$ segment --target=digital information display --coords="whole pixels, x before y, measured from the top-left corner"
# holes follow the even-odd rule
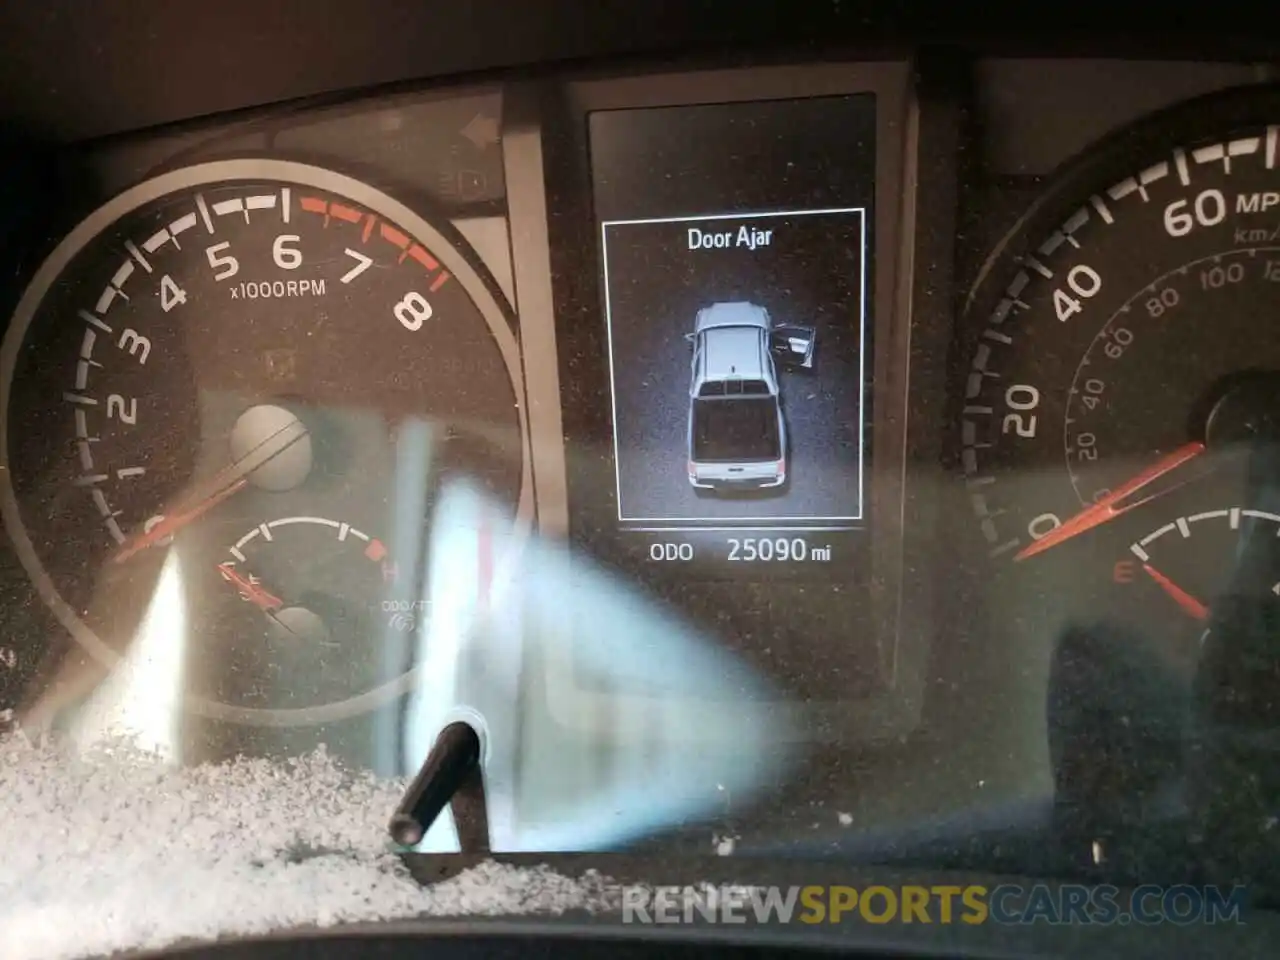
[[[874,105],[870,96],[593,113],[591,127],[611,400],[616,535],[626,560],[712,578],[847,577],[866,542],[872,358],[869,301]]]

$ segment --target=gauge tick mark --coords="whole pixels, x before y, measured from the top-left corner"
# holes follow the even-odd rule
[[[209,209],[202,194],[198,193],[195,196],[195,201],[200,218],[204,225],[207,232],[211,235],[215,233],[215,229],[212,220]]]
[[[109,335],[113,332],[112,328],[96,316],[82,309],[78,311],[78,316],[85,322]]]
[[[1173,153],[1175,166],[1180,183],[1184,186],[1190,185],[1190,176],[1186,153],[1182,148],[1176,148]]]
[[[133,242],[125,239],[124,244],[126,250],[138,265],[148,274],[152,273],[153,269],[149,262]]]

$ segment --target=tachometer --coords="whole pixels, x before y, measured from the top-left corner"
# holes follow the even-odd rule
[[[0,510],[17,552],[42,597],[73,636],[99,659],[111,664],[128,646],[167,561],[181,560],[186,634],[173,642],[189,644],[187,701],[212,716],[266,723],[312,722],[353,713],[400,686],[410,663],[378,651],[380,609],[420,581],[432,491],[449,472],[464,473],[525,520],[531,508],[516,339],[491,283],[446,233],[379,189],[329,170],[276,159],[209,162],[163,174],[113,199],[77,227],[41,266],[20,301],[0,349]],[[274,666],[307,662],[273,684],[252,673],[263,660]]]

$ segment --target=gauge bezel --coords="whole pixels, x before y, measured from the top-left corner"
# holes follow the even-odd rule
[[[197,163],[157,175],[113,197],[82,220],[41,263],[22,293],[0,344],[0,515],[13,548],[39,596],[74,640],[101,664],[109,669],[119,663],[119,657],[62,597],[28,536],[13,486],[9,462],[9,412],[11,388],[19,354],[31,324],[50,289],[82,249],[113,224],[148,203],[174,193],[207,184],[272,179],[331,192],[359,204],[402,227],[418,240],[451,272],[484,317],[501,353],[515,395],[521,447],[521,486],[514,521],[518,542],[532,531],[534,510],[529,432],[519,345],[508,312],[492,289],[456,243],[411,208],[371,184],[324,167],[278,158],[245,157]],[[335,703],[291,710],[238,707],[201,697],[183,695],[183,708],[211,719],[271,727],[305,726],[336,721],[363,714],[411,690],[418,681],[414,670],[371,690]]]

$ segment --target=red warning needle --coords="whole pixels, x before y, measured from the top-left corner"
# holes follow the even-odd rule
[[[283,607],[283,601],[271,593],[253,576],[240,573],[232,562],[219,564],[218,569],[224,580],[236,586],[243,598],[263,610],[268,612]]]
[[[1206,450],[1205,443],[1196,441],[1174,451],[1115,489],[1105,497],[1084,509],[1044,536],[1030,544],[1014,556],[1015,561],[1027,559],[1108,522],[1174,488],[1170,487],[1152,492],[1139,499],[1132,499],[1145,488],[1196,458]]]
[[[1144,564],[1143,569],[1179,606],[1185,613],[1194,618],[1205,622],[1209,616],[1209,609],[1202,603],[1162,573],[1148,564]]]

